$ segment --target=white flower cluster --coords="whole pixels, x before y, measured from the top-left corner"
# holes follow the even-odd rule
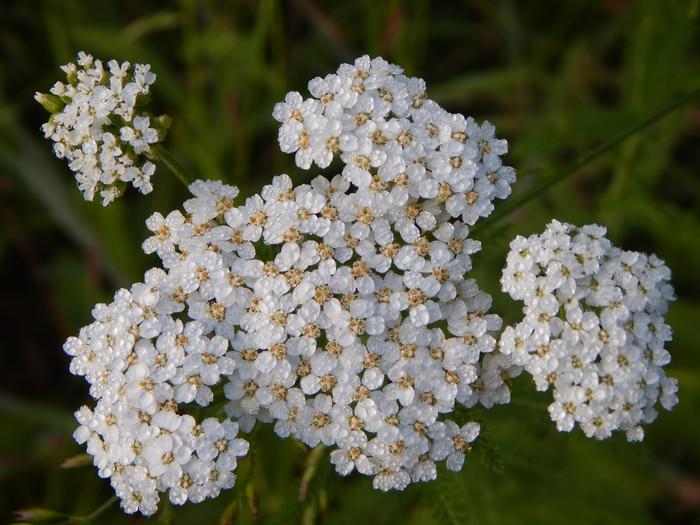
[[[151,177],[155,170],[155,165],[144,157],[152,145],[162,138],[148,115],[137,111],[138,104],[149,92],[150,86],[156,79],[149,65],[122,63],[112,60],[104,67],[101,61],[82,52],[78,54],[77,64],[70,63],[61,67],[67,76],[67,83],[56,82],[48,95],[37,93],[36,97],[52,114],[48,122],[41,126],[45,136],[54,142],[54,151],[57,157],[67,159],[70,169],[75,172],[78,185],[86,200],[92,200],[98,191],[105,207],[121,193],[126,183],[130,183],[144,195],[152,191]]]
[[[86,377],[97,406],[78,410],[76,440],[86,443],[102,476],[109,477],[127,512],[155,513],[161,491],[175,504],[202,500],[234,485],[237,459],[247,453],[248,443],[236,434],[250,431],[256,422],[270,423],[281,437],[293,436],[309,446],[330,445],[332,463],[343,476],[355,471],[370,476],[378,490],[403,489],[410,483],[435,479],[438,461],[458,471],[480,429],[476,422],[456,422],[455,408],[508,403],[510,379],[526,368],[540,390],[555,387],[550,413],[560,430],[571,430],[577,422],[587,435],[602,438],[621,428],[631,441],[644,436],[640,424],[654,420],[657,400],[667,409],[676,404],[677,383],[662,371],[671,358],[663,347],[672,335],[663,318],[672,292],[669,269],[659,259],[613,248],[600,226],[575,227],[553,221],[543,235],[514,239],[502,280],[503,289],[525,304],[523,321],[506,329],[496,342],[502,319],[490,313],[491,297],[465,276],[481,243],[469,238],[469,227],[492,212],[494,199],[507,197],[516,172],[500,162],[508,144],[494,137],[494,126],[449,113],[427,97],[423,80],[405,77],[397,66],[365,56],[309,83],[310,99],[293,92],[274,108],[282,151],[294,153],[299,168],[327,167],[340,158],[340,174],[295,186],[287,175],[277,176],[259,192],[237,205],[238,189],[215,181],[194,181],[183,210],[154,215],[146,222],[153,235],[143,243],[144,252],[157,254],[162,262],[129,290],[119,290],[112,304],[95,307],[94,322],[64,344],[74,373]],[[63,104],[46,128],[60,155],[69,157],[87,195],[101,187],[108,202],[116,179],[127,181],[116,166],[133,167],[159,136],[144,115],[133,115],[137,96],[146,93],[153,78],[144,65],[129,77],[129,66],[110,63],[111,78],[87,55],[79,56],[79,66],[65,66],[70,85],[57,84],[52,92]],[[124,145],[111,164],[103,159],[109,142]],[[222,407],[230,419],[190,415],[193,406],[207,407],[203,413],[220,417]]]
[[[385,490],[435,478],[437,461],[446,461],[448,468],[459,470],[480,426],[472,421],[460,426],[449,418],[457,403],[470,407],[479,402],[488,407],[509,401],[509,379],[519,371],[495,346],[501,318],[489,313],[490,297],[464,276],[480,243],[468,238],[468,225],[490,212],[493,198],[507,196],[515,172],[499,163],[507,144],[493,137],[493,128],[447,112],[426,98],[422,81],[404,77],[396,66],[362,57],[352,66],[340,66],[339,75],[311,82],[313,92],[327,86],[321,101],[302,102],[293,94],[274,113],[290,113],[281,136],[293,127],[300,138],[308,125],[311,152],[301,137],[299,148],[326,167],[337,152],[346,164],[343,174],[294,187],[289,177],[279,176],[240,206],[233,204],[239,190],[216,181],[197,181],[189,187],[194,197],[184,203],[184,213],[154,214],[146,223],[154,235],[144,242],[144,251],[160,255],[162,267],[148,270],[143,281],[117,293],[112,304],[95,307],[94,322],[64,344],[74,373],[85,376],[98,405],[78,411],[77,441],[86,442],[102,476],[109,476],[127,512],[154,513],[160,492],[168,491],[171,502],[199,501],[233,485],[236,458],[247,452],[247,442],[236,438],[239,423],[246,432],[258,421],[273,422],[279,436],[293,436],[312,447],[322,443],[335,447],[331,459],[342,475],[355,470],[374,477],[375,487]],[[214,386],[222,379],[227,412],[237,423],[209,418],[199,423],[180,406],[194,402],[205,407],[215,400]],[[91,108],[102,79],[100,65],[82,56],[80,77],[93,78],[86,107]],[[275,253],[261,261],[255,250],[263,244],[277,247]]]
[[[238,428],[207,419],[198,426],[192,416],[180,415],[179,405],[194,401],[206,407],[215,398],[212,388],[223,374],[227,413],[247,432],[257,422],[272,422],[279,436],[293,436],[312,447],[322,443],[335,448],[330,457],[341,475],[355,471],[372,476],[377,489],[402,489],[411,482],[434,479],[437,461],[446,461],[448,469],[459,470],[480,426],[472,421],[460,426],[449,417],[458,403],[467,407],[509,402],[509,379],[520,371],[495,346],[501,318],[489,313],[491,298],[465,277],[480,243],[469,238],[468,225],[490,212],[493,198],[507,196],[515,173],[498,160],[507,144],[493,137],[493,128],[446,112],[426,97],[422,81],[404,77],[396,66],[362,57],[352,66],[340,66],[339,75],[311,82],[313,92],[325,85],[334,92],[321,94],[322,101],[303,102],[294,94],[275,109],[275,115],[289,114],[281,135],[296,127],[298,137],[308,125],[310,145],[326,137],[311,155],[325,166],[337,152],[347,164],[342,173],[329,180],[321,176],[295,188],[287,175],[279,176],[240,206],[233,204],[239,190],[216,181],[197,181],[189,187],[194,197],[184,203],[184,213],[155,214],[146,222],[153,235],[143,245],[145,252],[158,254],[163,265],[146,273],[145,282],[118,293],[113,304],[96,308],[95,322],[65,344],[73,358],[72,371],[87,377],[98,407],[79,411],[78,440],[87,442],[102,475],[110,476],[127,511],[153,512],[158,491],[169,490],[171,501],[200,500],[232,484],[236,457],[245,452],[244,443],[234,439]],[[262,261],[255,252],[262,244],[276,246],[276,252]]]
[[[330,183],[319,177],[310,186],[324,191],[328,203],[319,216],[332,219],[327,233],[315,232],[334,261],[331,275],[320,260],[316,269],[301,266],[307,276],[320,271],[294,300],[301,308],[303,322],[319,329],[325,346],[304,343],[301,363],[292,376],[307,398],[268,409],[281,436],[290,433],[312,446],[319,442],[338,445],[331,459],[343,475],[355,470],[374,477],[375,488],[404,488],[409,482],[435,478],[435,462],[447,458],[448,468],[461,469],[467,444],[479,433],[475,422],[460,428],[454,423],[437,419],[454,410],[455,401],[470,407],[480,400],[486,406],[509,401],[508,379],[518,371],[506,357],[495,351],[492,333],[500,328],[500,318],[488,314],[491,298],[479,290],[474,280],[463,280],[471,265],[470,257],[481,245],[468,237],[468,226],[491,213],[494,199],[507,197],[516,172],[501,163],[500,156],[507,151],[506,141],[496,139],[490,123],[479,126],[470,118],[451,114],[427,98],[423,80],[405,77],[398,66],[364,56],[323,78],[313,79],[308,86],[313,98],[305,99],[297,92],[289,93],[272,114],[280,122],[279,141],[283,151],[294,152],[297,165],[307,170],[314,163],[324,169],[338,156],[345,167]],[[258,410],[257,401],[250,408],[243,397],[231,414],[241,418]],[[264,380],[252,388],[259,390],[267,383],[266,365],[256,371]],[[255,315],[252,333],[258,338],[260,317]],[[295,225],[292,214],[274,223]],[[241,326],[246,329],[247,317],[243,314]]]
[[[231,421],[207,418],[199,423],[190,415],[181,413],[180,405],[194,401],[204,407],[214,399],[210,387],[235,368],[226,337],[207,335],[201,323],[192,320],[185,323],[166,314],[168,301],[156,285],[164,277],[162,269],[153,269],[146,273],[145,282],[117,292],[111,305],[98,304],[93,311],[94,322],[81,330],[79,336],[69,338],[63,348],[72,357],[71,372],[85,377],[90,385],[90,394],[98,401],[93,410],[85,406],[75,414],[80,426],[73,435],[79,443],[87,442],[87,450],[92,455],[101,477],[109,477],[125,511],[131,513],[138,511],[148,516],[157,510],[158,492],[168,491],[172,503],[181,504],[188,500],[196,502],[218,495],[221,489],[233,487],[237,457],[247,454],[248,442],[237,438],[238,424]]]
[[[670,355],[663,347],[671,338],[671,328],[664,322],[668,301],[674,298],[668,267],[657,256],[619,250],[605,238],[606,228],[596,225],[576,227],[553,220],[542,235],[519,236],[512,241],[501,282],[503,289],[515,299],[524,302],[524,319],[513,327],[506,328],[500,340],[500,349],[532,375],[538,390],[553,388],[554,401],[549,407],[550,415],[560,431],[570,431],[577,423],[587,436],[602,439],[609,437],[613,431],[623,430],[631,442],[643,439],[642,423],[651,423],[657,416],[656,405],[658,400],[665,409],[671,409],[677,402],[677,380],[667,377],[662,368],[670,362]]]
[[[273,117],[280,122],[279,141],[282,151],[295,153],[296,165],[307,170],[313,162],[321,168],[329,166],[334,157],[339,156],[343,163],[342,178],[357,187],[357,198],[385,209],[391,207],[397,230],[405,241],[410,243],[424,232],[435,231],[435,215],[459,219],[469,226],[492,212],[494,198],[504,199],[511,193],[510,185],[515,181],[515,169],[502,165],[500,156],[507,152],[507,141],[494,137],[495,127],[487,121],[480,126],[470,117],[449,113],[427,97],[425,81],[406,77],[400,68],[381,59],[362,56],[352,64],[342,64],[336,73],[311,80],[308,87],[313,98],[305,99],[297,92],[288,93],[284,102],[274,106]],[[407,207],[414,202],[427,205],[413,208]]]
[[[158,251],[168,275],[157,283],[164,300],[155,309],[166,314],[181,311],[212,333],[230,339],[235,366],[224,387],[229,413],[247,431],[258,421],[275,423],[275,430],[282,438],[291,435],[309,445],[337,445],[331,458],[342,475],[355,470],[375,477],[376,488],[403,488],[410,482],[435,478],[435,461],[447,460],[448,468],[459,469],[479,426],[471,422],[461,427],[440,417],[454,411],[456,401],[470,407],[480,401],[486,406],[509,401],[508,379],[515,371],[495,349],[494,331],[500,327],[500,318],[489,314],[490,298],[462,276],[470,266],[469,255],[477,247],[465,241],[466,229],[456,233],[446,222],[437,238],[407,245],[409,254],[393,238],[398,235],[387,225],[388,240],[384,246],[375,244],[371,225],[356,218],[373,212],[356,206],[357,193],[348,193],[349,185],[339,175],[331,181],[319,176],[309,185],[294,187],[288,176],[279,176],[239,208],[233,205],[236,189],[216,182],[195,182],[190,189],[197,196],[185,203],[186,216],[176,211],[166,217],[156,214],[147,222],[154,235],[143,244],[146,251]],[[255,258],[255,242],[281,246],[277,254],[266,262]]]

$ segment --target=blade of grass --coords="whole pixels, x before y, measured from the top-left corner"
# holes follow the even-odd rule
[[[444,83],[429,87],[429,97],[442,104],[461,102],[478,93],[499,93],[512,90],[516,86],[532,79],[531,71],[525,67],[516,67],[512,68],[491,70],[459,77]]]
[[[56,523],[56,525],[62,525],[85,524],[94,522],[113,506],[118,500],[117,496],[112,496],[87,516],[71,516],[67,519]]]
[[[151,34],[157,32],[176,28],[180,22],[180,17],[178,11],[161,11],[153,14],[139,18],[125,27],[123,31],[124,36],[133,41],[138,41]]]
[[[17,398],[4,394],[0,394],[0,413],[8,414],[18,419],[28,423],[45,429],[50,428],[58,432],[70,434],[75,430],[76,426],[75,420],[69,412],[64,410],[60,407],[42,403],[36,403]]]
[[[38,200],[44,204],[53,218],[68,236],[88,252],[95,253],[103,270],[112,283],[121,286],[128,281],[121,271],[113,265],[94,232],[86,225],[86,221],[72,206],[61,182],[59,176],[48,161],[45,154],[21,127],[9,128],[13,130],[16,149],[0,147],[0,165],[4,165],[17,175],[31,190]],[[0,117],[0,128],[5,123]]]
[[[538,196],[585,165],[617,147],[629,138],[650,127],[662,118],[691,101],[700,94],[700,87],[698,87],[677,98],[677,99],[642,121],[624,130],[610,140],[600,145],[577,159],[563,170],[554,172],[542,178],[539,183],[527,191],[510,199],[503,205],[498,208],[494,213],[472,229],[473,232],[481,232]]]

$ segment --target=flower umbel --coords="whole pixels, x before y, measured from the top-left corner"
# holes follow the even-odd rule
[[[560,431],[570,431],[576,423],[587,436],[603,440],[617,430],[625,431],[629,441],[643,440],[642,424],[651,422],[657,417],[657,400],[668,411],[676,404],[677,380],[667,377],[663,369],[670,361],[670,355],[664,347],[671,338],[671,328],[664,322],[668,301],[674,299],[668,267],[657,256],[621,250],[605,238],[606,228],[596,225],[578,227],[552,220],[543,234],[526,238],[519,236],[512,241],[501,283],[504,291],[524,303],[524,319],[513,327],[506,328],[500,340],[501,351],[511,356],[531,374],[538,390],[553,389],[554,401],[549,407],[549,413]]]
[[[151,146],[163,139],[168,125],[168,117],[154,118],[140,109],[156,77],[150,70],[150,65],[122,63],[112,60],[105,65],[90,55],[80,52],[76,64],[70,63],[61,67],[67,76],[66,82],[56,82],[48,94],[37,93],[35,97],[52,115],[42,127],[45,137],[54,141],[54,151],[57,157],[66,159],[86,200],[92,200],[98,192],[104,207],[121,194],[125,186],[130,183],[144,195],[152,191],[151,178],[155,170],[155,164],[147,159]]]

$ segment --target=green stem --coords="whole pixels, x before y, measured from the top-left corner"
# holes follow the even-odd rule
[[[193,177],[189,175],[172,154],[161,144],[157,142],[156,146],[152,146],[149,153],[153,159],[161,161],[186,187],[193,181]]]
[[[305,500],[309,489],[310,484],[318,468],[321,459],[324,455],[327,448],[325,445],[319,444],[308,453],[305,464],[305,469],[303,473],[299,489],[299,501],[301,502]]]
[[[101,516],[115,504],[118,498],[116,496],[112,496],[90,514],[86,516],[69,516],[68,519],[56,523],[56,525],[65,525],[84,524],[92,522]]]
[[[117,502],[117,496],[113,496],[109,499],[89,515],[82,519],[82,523],[89,523],[101,516],[103,514]]]
[[[687,103],[700,94],[700,86],[692,91],[688,92],[642,121],[624,130],[610,140],[600,145],[577,159],[563,170],[552,173],[542,178],[540,182],[529,190],[508,200],[490,216],[472,228],[473,232],[483,230],[497,222],[528,202],[541,194],[586,164],[603,155],[618,146],[630,137],[652,125],[665,116]]]

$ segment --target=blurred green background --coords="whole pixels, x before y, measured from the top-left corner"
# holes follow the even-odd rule
[[[3,335],[0,372],[0,522],[12,521],[12,510],[39,506],[82,517],[110,497],[109,485],[90,467],[62,468],[63,461],[83,452],[72,440],[73,411],[88,400],[86,383],[68,373],[61,342],[89,321],[92,304],[110,299],[116,287],[138,280],[155,259],[141,254],[145,218],[155,211],[166,212],[181,203],[185,189],[161,167],[156,176],[154,193],[145,199],[131,190],[107,209],[83,201],[65,164],[54,158],[38,127],[47,117],[32,97],[36,90],[45,91],[61,76],[58,66],[72,60],[81,48],[99,57],[150,63],[158,78],[153,90],[154,113],[169,113],[175,120],[166,144],[194,175],[238,184],[244,193],[254,192],[275,174],[287,171],[296,182],[309,179],[277,147],[272,107],[288,89],[303,90],[309,78],[336,70],[338,64],[365,53],[384,56],[427,80],[429,95],[449,109],[492,121],[512,146],[508,161],[518,169],[517,195],[700,84],[700,1],[692,0],[450,1],[411,0],[332,2],[301,0],[147,2],[140,0],[3,1],[0,22],[0,313]],[[265,428],[253,435],[253,454],[241,464],[241,475],[249,480],[211,502],[165,510],[149,522],[184,524],[250,523],[399,524],[700,523],[700,365],[696,342],[700,311],[700,108],[698,97],[565,178],[562,182],[479,233],[485,248],[475,259],[475,274],[507,321],[517,320],[518,306],[497,290],[508,241],[515,235],[541,231],[551,217],[580,224],[598,222],[608,225],[611,239],[625,248],[658,253],[673,270],[678,299],[668,315],[674,330],[670,374],[680,379],[680,404],[648,428],[644,444],[627,444],[622,435],[601,443],[585,439],[580,432],[558,434],[545,411],[550,394],[536,394],[525,377],[515,380],[513,405],[467,414],[481,421],[485,430],[461,474],[443,472],[438,481],[390,494],[375,493],[368,478],[336,476],[325,457],[319,462],[304,502],[297,497],[309,453],[290,441],[279,441]],[[142,523],[144,518],[123,516],[115,505],[97,523]]]

